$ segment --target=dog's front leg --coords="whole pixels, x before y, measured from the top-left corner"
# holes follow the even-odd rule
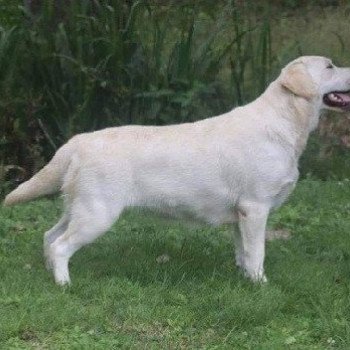
[[[255,282],[267,282],[266,278],[264,274],[264,266],[263,268],[265,252],[265,234],[266,224],[269,212],[269,207],[264,204],[251,202],[247,202],[239,206],[239,227],[241,235],[241,266],[244,270],[247,276],[251,278]]]

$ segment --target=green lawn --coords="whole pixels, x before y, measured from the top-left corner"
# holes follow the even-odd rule
[[[92,245],[81,250],[72,258],[70,271],[73,284],[71,288],[63,289],[54,284],[52,276],[45,269],[42,257],[42,234],[58,219],[61,204],[59,200],[42,200],[13,208],[0,208],[0,349],[270,349],[350,349],[350,182],[322,182],[306,180],[301,182],[288,202],[270,218],[270,227],[290,230],[292,235],[289,240],[275,240],[267,244],[266,272],[270,282],[266,286],[252,285],[234,268],[231,231],[229,226],[217,228],[195,225],[182,225],[176,221],[166,221],[144,214],[129,213],[123,216],[110,232]],[[169,261],[158,262],[157,258],[167,253]]]

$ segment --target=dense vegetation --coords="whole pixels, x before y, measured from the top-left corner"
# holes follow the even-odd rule
[[[348,23],[350,7],[341,1],[264,1],[258,2],[225,0],[217,1],[156,1],[146,0],[124,1],[120,0],[98,1],[17,1],[10,2],[0,1],[0,141],[0,173],[1,191],[7,190],[5,184],[23,180],[41,167],[61,144],[74,134],[110,126],[134,123],[143,124],[165,124],[191,121],[221,113],[251,100],[261,93],[285,63],[301,54],[320,54],[332,57],[339,63],[348,64],[349,50],[345,43],[350,31]],[[322,135],[314,138],[302,164],[302,172],[323,178],[336,177],[348,177],[350,173],[350,162],[347,157],[349,144],[349,123],[343,116],[329,119],[322,126]]]

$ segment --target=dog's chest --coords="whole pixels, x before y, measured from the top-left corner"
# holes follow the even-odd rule
[[[272,208],[275,208],[280,206],[284,202],[294,189],[297,181],[297,179],[292,179],[292,178],[288,180],[281,186],[281,187],[279,191],[275,196],[273,199],[272,204]]]

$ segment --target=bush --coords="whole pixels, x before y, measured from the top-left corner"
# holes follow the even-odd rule
[[[214,14],[204,5],[191,4],[156,6],[146,1],[134,1],[128,2],[115,0],[106,2],[92,1],[67,2],[67,9],[59,11],[53,2],[44,2],[36,15],[24,11],[25,20],[10,28],[0,28],[0,108],[2,126],[5,133],[1,140],[4,164],[20,164],[31,173],[43,164],[42,157],[47,158],[64,142],[74,134],[110,126],[135,123],[159,125],[191,121],[221,113],[231,106],[240,104],[260,93],[265,87],[272,65],[270,30],[269,22],[259,21],[253,25],[250,17],[244,15],[250,9],[236,7],[232,1],[224,1],[224,6]]]

